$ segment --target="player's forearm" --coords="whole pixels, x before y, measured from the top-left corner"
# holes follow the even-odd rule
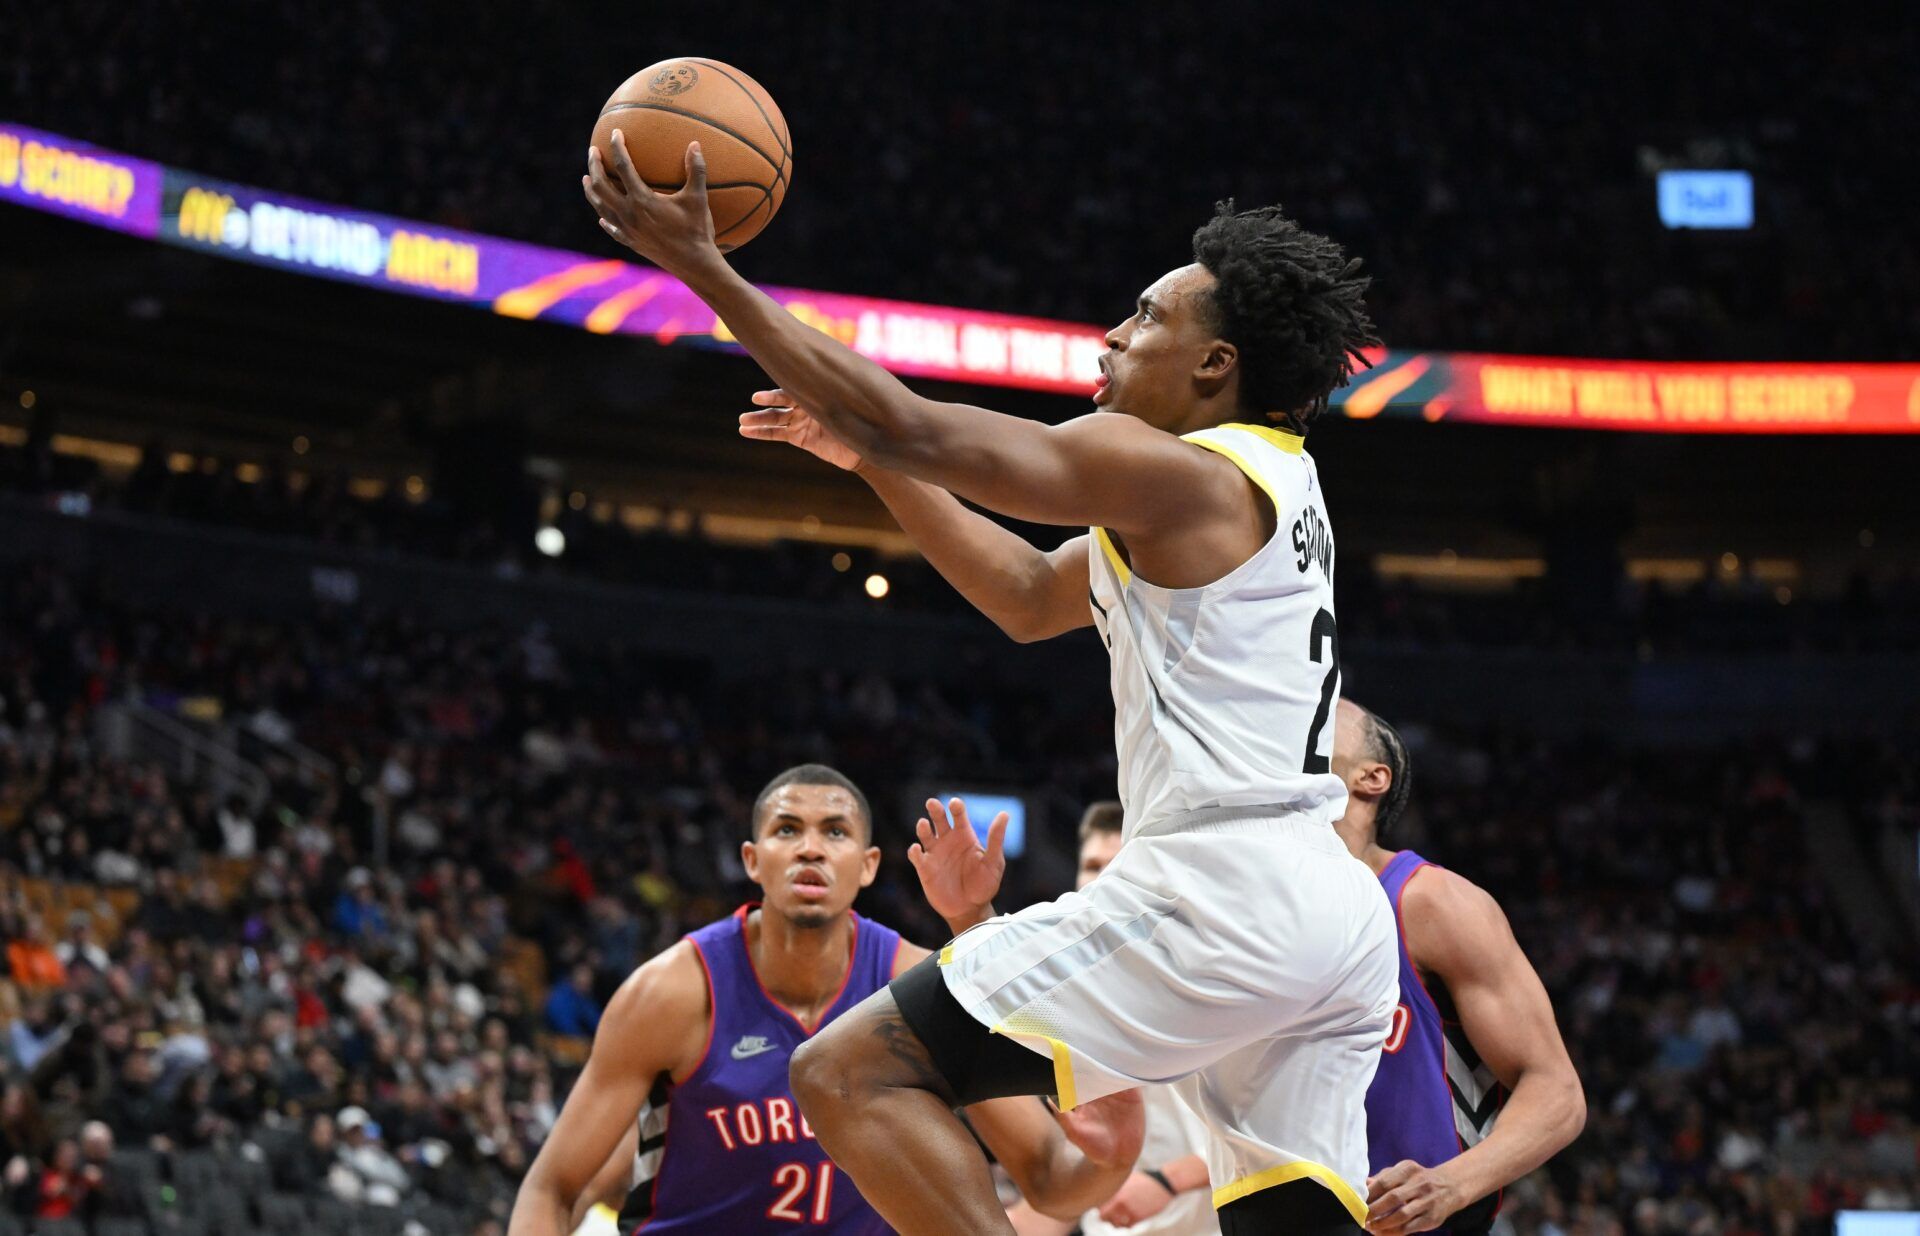
[[[1078,1229],[1078,1215],[1067,1219],[1059,1219],[1040,1213],[1027,1202],[1023,1201],[1008,1209],[1008,1218],[1014,1229],[1016,1236],[1069,1236]]]
[[[572,1216],[573,1206],[546,1180],[530,1172],[518,1193],[509,1221],[507,1236],[567,1236],[573,1229]]]
[[[1585,1123],[1585,1100],[1577,1076],[1570,1069],[1544,1073],[1532,1070],[1521,1075],[1487,1138],[1445,1165],[1465,1195],[1461,1205],[1470,1204],[1516,1181],[1543,1165],[1578,1136]]]
[[[1159,1170],[1164,1174],[1177,1193],[1182,1193],[1210,1187],[1210,1174],[1203,1156],[1196,1153],[1163,1163]]]
[[[1060,632],[1044,629],[1041,596],[1052,569],[1046,555],[1021,537],[966,506],[945,489],[863,461],[857,473],[867,481],[924,557],[964,598],[1016,640],[1039,639]]]
[[[1130,1162],[1101,1163],[1091,1159],[1062,1137],[1054,1148],[1048,1169],[1039,1176],[1032,1191],[1023,1194],[1031,1205],[1042,1214],[1061,1219],[1073,1218],[1099,1206],[1113,1196],[1127,1180],[1132,1170]]]
[[[835,435],[863,457],[891,467],[902,461],[902,445],[914,435],[915,412],[924,402],[891,374],[838,341],[801,322],[742,277],[718,256],[683,275],[689,287],[713,310],[766,373]]]

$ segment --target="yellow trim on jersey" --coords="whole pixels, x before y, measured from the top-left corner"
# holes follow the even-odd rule
[[[1009,1031],[1005,1022],[993,1026],[991,1032],[1012,1037],[1043,1039],[1050,1047],[1054,1069],[1057,1105],[1062,1112],[1073,1110],[1077,1105],[1077,1093],[1072,1068],[1070,1048],[1059,1039],[1043,1034]]]
[[[1367,1204],[1344,1179],[1327,1167],[1310,1161],[1301,1160],[1270,1168],[1239,1179],[1213,1191],[1213,1203],[1216,1209],[1259,1191],[1304,1178],[1311,1178],[1328,1188],[1338,1199],[1357,1223],[1364,1225],[1368,1214]]]
[[[1248,423],[1233,422],[1220,425],[1218,428],[1243,431],[1255,434],[1282,450],[1292,454],[1299,455],[1304,453],[1304,439],[1301,435],[1267,426]]]
[[[1111,564],[1123,586],[1130,584],[1132,579],[1132,572],[1113,544],[1106,529],[1102,527],[1095,527],[1092,531],[1101,548]]]
[[[1272,487],[1263,475],[1246,459],[1231,448],[1205,438],[1190,437],[1185,439],[1195,445],[1224,456],[1234,463],[1258,486],[1266,493],[1274,505],[1277,516],[1282,513],[1280,500]]]
[[[943,946],[938,955],[938,960],[937,964],[942,967],[949,965],[953,959],[954,951],[954,946],[951,944]]]

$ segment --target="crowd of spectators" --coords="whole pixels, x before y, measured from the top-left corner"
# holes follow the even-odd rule
[[[1825,20],[1808,10],[1634,5],[1512,7],[1481,0],[1442,7],[1225,2],[1207,18],[1174,5],[1039,6],[1008,0],[942,0],[917,7],[912,21],[853,2],[652,11],[642,27],[620,6],[546,1],[478,10],[446,1],[254,4],[236,13],[179,0],[137,5],[88,0],[36,7],[13,25],[0,62],[18,120],[157,160],[317,199],[593,252],[606,247],[577,191],[589,129],[607,93],[639,67],[671,54],[712,54],[749,70],[779,99],[794,132],[797,173],[780,221],[739,260],[754,277],[775,282],[1102,322],[1122,316],[1138,288],[1177,259],[1216,198],[1283,202],[1369,260],[1383,335],[1396,346],[1608,355],[1857,360],[1908,358],[1920,321],[1920,256],[1892,150],[1916,104],[1916,24]],[[1651,171],[1656,165],[1744,168],[1755,175],[1757,227],[1734,235],[1666,232],[1657,221]]]
[[[1064,829],[1079,802],[1111,791],[1108,720],[1099,703],[989,694],[967,699],[903,681],[802,672],[780,682],[728,685],[611,649],[556,648],[540,631],[453,634],[422,623],[327,614],[301,626],[121,608],[58,570],[16,571],[0,585],[0,927],[5,939],[6,1056],[0,1154],[11,1211],[24,1216],[185,1224],[246,1211],[258,1230],[498,1231],[518,1179],[552,1123],[606,995],[638,962],[744,895],[736,847],[753,789],[773,770],[811,758],[840,764],[873,795],[888,861],[861,908],[929,942],[939,935],[904,866],[904,787],[919,777],[981,775],[1028,784],[1038,816]],[[1659,753],[1493,733],[1463,738],[1409,726],[1419,778],[1407,841],[1493,890],[1546,980],[1589,1094],[1584,1138],[1507,1199],[1513,1233],[1819,1233],[1837,1208],[1914,1203],[1920,991],[1911,956],[1879,957],[1846,934],[1803,839],[1809,801],[1870,802],[1881,818],[1916,821],[1920,783],[1894,749],[1801,743]],[[318,750],[332,766],[324,775],[267,754],[267,793],[216,792],[150,760],[115,753],[94,723],[101,707],[126,698]],[[90,888],[86,901],[36,902],[32,888]],[[211,1186],[211,1153],[247,1183],[244,1190]]]
[[[1807,840],[1810,803],[1875,801],[1911,834],[1920,821],[1920,783],[1897,747],[1857,743],[1751,743],[1713,751],[1624,751],[1605,743],[1548,743],[1512,734],[1466,743],[1434,738],[1416,745],[1415,814],[1409,844],[1480,883],[1499,899],[1547,986],[1589,1098],[1586,1131],[1570,1151],[1508,1192],[1506,1210],[1517,1232],[1812,1236],[1829,1232],[1838,1209],[1920,1209],[1920,973],[1912,953],[1878,954],[1847,932]]]
[[[16,1210],[41,1218],[111,1215],[103,1188],[76,1185],[63,1157],[88,1118],[101,1120],[121,1146],[165,1150],[169,1164],[208,1149],[256,1148],[263,1208],[249,1218],[278,1231],[266,1202],[308,1196],[307,1222],[327,1226],[325,1203],[367,1202],[441,1232],[500,1221],[609,993],[644,957],[733,905],[742,887],[737,845],[757,781],[789,764],[830,755],[892,803],[915,768],[1000,765],[983,714],[904,684],[811,677],[735,691],[671,689],[666,673],[611,649],[578,658],[534,634],[454,636],[412,623],[321,622],[301,628],[129,612],[76,592],[57,572],[26,572],[6,582],[0,660],[0,927],[6,942],[9,1107],[20,1123],[0,1122],[0,1150]],[[333,765],[320,777],[269,754],[270,791],[257,801],[183,780],[154,761],[112,754],[94,727],[97,706],[133,695],[186,718],[217,709],[256,737],[296,735]],[[124,919],[97,901],[38,905],[20,882],[138,892]],[[868,908],[931,939],[933,922],[893,872]],[[1016,770],[1036,773],[1047,755],[1046,726],[1002,698],[1003,724],[1033,732]]]

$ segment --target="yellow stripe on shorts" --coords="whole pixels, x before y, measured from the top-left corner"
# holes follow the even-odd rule
[[[1216,1209],[1254,1193],[1304,1178],[1314,1179],[1332,1191],[1356,1222],[1364,1226],[1368,1212],[1367,1204],[1342,1177],[1323,1165],[1309,1161],[1301,1160],[1265,1169],[1213,1190],[1213,1203]]]
[[[1077,1105],[1077,1092],[1072,1068],[1070,1048],[1061,1040],[1042,1034],[1010,1030],[1004,1022],[991,1028],[993,1033],[1014,1037],[1042,1039],[1049,1044],[1053,1063],[1057,1105],[1062,1112],[1073,1110]]]

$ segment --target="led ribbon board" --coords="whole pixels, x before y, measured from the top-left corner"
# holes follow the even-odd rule
[[[210,254],[485,309],[505,316],[561,322],[598,333],[635,335],[738,350],[724,324],[683,285],[655,269],[610,256],[591,256],[380,215],[213,179],[22,126],[0,123],[0,200]],[[1334,408],[1357,420],[1382,415],[1501,424],[1647,431],[1814,433],[1920,431],[1920,365],[1712,364],[1601,361],[1391,349],[1370,354],[1375,366],[1334,397]],[[1105,331],[1095,326],[769,285],[762,289],[791,313],[900,375],[1089,396]],[[582,233],[594,233],[582,205]]]

